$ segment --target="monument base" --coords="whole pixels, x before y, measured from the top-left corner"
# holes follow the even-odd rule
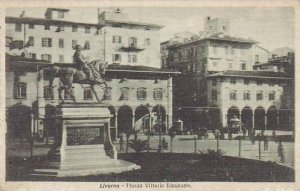
[[[57,115],[57,119],[59,126],[53,147],[49,152],[49,160],[42,166],[36,169],[33,175],[46,176],[55,176],[59,177],[72,176],[81,176],[101,174],[118,173],[133,170],[140,169],[141,167],[133,163],[117,159],[117,153],[115,148],[111,141],[109,127],[109,120],[111,116],[106,106],[102,104],[62,104],[59,109]]]

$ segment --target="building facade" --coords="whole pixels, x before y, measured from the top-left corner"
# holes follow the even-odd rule
[[[102,59],[110,64],[115,63],[129,65],[142,65],[152,67],[160,68],[160,51],[159,30],[163,27],[158,25],[131,21],[128,15],[119,10],[113,11],[105,11],[99,14],[98,19],[99,23],[84,23],[67,20],[69,9],[64,9],[48,8],[45,14],[45,18],[40,18],[26,17],[24,14],[19,17],[6,17],[6,52],[13,55],[19,55],[24,54],[25,58],[30,58],[44,60],[53,63],[73,63],[74,46],[81,45],[84,49],[84,53],[87,60]]]
[[[269,52],[258,45],[255,40],[230,36],[229,21],[222,19],[212,19],[208,17],[205,21],[205,25],[204,30],[198,38],[191,39],[184,42],[174,44],[167,47],[168,53],[167,63],[166,65],[168,69],[181,71],[182,74],[174,79],[174,109],[176,118],[183,120],[185,128],[190,129],[194,129],[203,126],[213,129],[224,127],[228,127],[230,119],[235,116],[249,128],[262,129],[292,129],[292,107],[284,105],[284,88],[293,78],[288,74],[283,72],[263,71],[253,71],[254,66],[264,63],[268,61]],[[288,118],[287,125],[282,122]],[[264,116],[259,119],[258,116]]]
[[[56,108],[62,101],[72,102],[71,97],[63,91],[62,100],[59,98],[58,91],[61,82],[57,78],[50,88],[46,70],[51,66],[67,67],[73,64],[74,47],[79,44],[83,46],[85,58],[89,60],[99,59],[109,63],[105,77],[108,87],[103,91],[99,86],[97,91],[104,103],[108,105],[112,115],[111,124],[111,130],[113,137],[117,137],[121,133],[125,133],[130,129],[135,129],[141,132],[151,131],[155,133],[159,131],[158,126],[162,126],[165,133],[173,124],[172,93],[172,76],[180,73],[160,69],[160,54],[158,30],[162,27],[152,24],[133,22],[123,13],[118,10],[99,14],[99,23],[85,23],[66,21],[69,10],[48,8],[44,18],[18,17],[6,17],[6,101],[8,134],[14,136],[28,136],[30,132],[44,136],[53,135],[54,131],[53,124],[53,118]],[[76,102],[96,103],[96,99],[88,85],[72,84]]]

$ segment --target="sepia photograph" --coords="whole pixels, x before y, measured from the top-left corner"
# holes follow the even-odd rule
[[[295,183],[295,16],[295,7],[199,7],[191,5],[187,7],[149,6],[111,6],[75,7],[71,6],[9,7],[5,9],[4,29],[5,43],[2,54],[5,62],[5,123],[5,182],[98,182],[98,189],[116,190],[121,188],[166,189],[191,189],[193,182],[278,182]]]

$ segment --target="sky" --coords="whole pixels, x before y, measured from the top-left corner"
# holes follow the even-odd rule
[[[286,7],[265,8],[237,7],[234,8],[214,7],[141,7],[122,7],[121,11],[128,13],[132,20],[162,25],[165,27],[160,30],[160,38],[161,42],[165,41],[171,38],[175,33],[187,31],[197,34],[204,29],[204,19],[209,16],[212,18],[226,18],[230,20],[230,31],[231,35],[246,38],[251,38],[261,43],[259,45],[270,51],[282,47],[287,47],[294,48],[295,29],[294,26],[294,8]],[[88,8],[69,8],[70,12],[67,20],[82,22],[97,23],[97,19],[98,7]],[[6,16],[19,16],[22,11],[25,11],[26,16],[43,18],[46,8],[16,8],[6,10]],[[100,12],[109,9],[107,8],[100,8]]]

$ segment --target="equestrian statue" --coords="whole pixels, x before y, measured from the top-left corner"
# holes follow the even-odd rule
[[[95,60],[88,63],[82,53],[82,48],[80,45],[76,45],[75,50],[76,50],[73,56],[73,67],[69,67],[61,68],[57,66],[54,66],[49,69],[50,75],[49,86],[51,87],[55,77],[59,77],[62,85],[58,88],[59,94],[59,99],[62,100],[62,90],[71,97],[75,103],[75,97],[72,90],[72,83],[85,84],[89,84],[93,93],[97,100],[99,104],[101,101],[96,90],[96,87],[100,87],[102,89],[106,89],[107,87],[105,80],[103,78],[103,74],[104,76],[107,66],[107,62],[105,63],[100,60]]]

